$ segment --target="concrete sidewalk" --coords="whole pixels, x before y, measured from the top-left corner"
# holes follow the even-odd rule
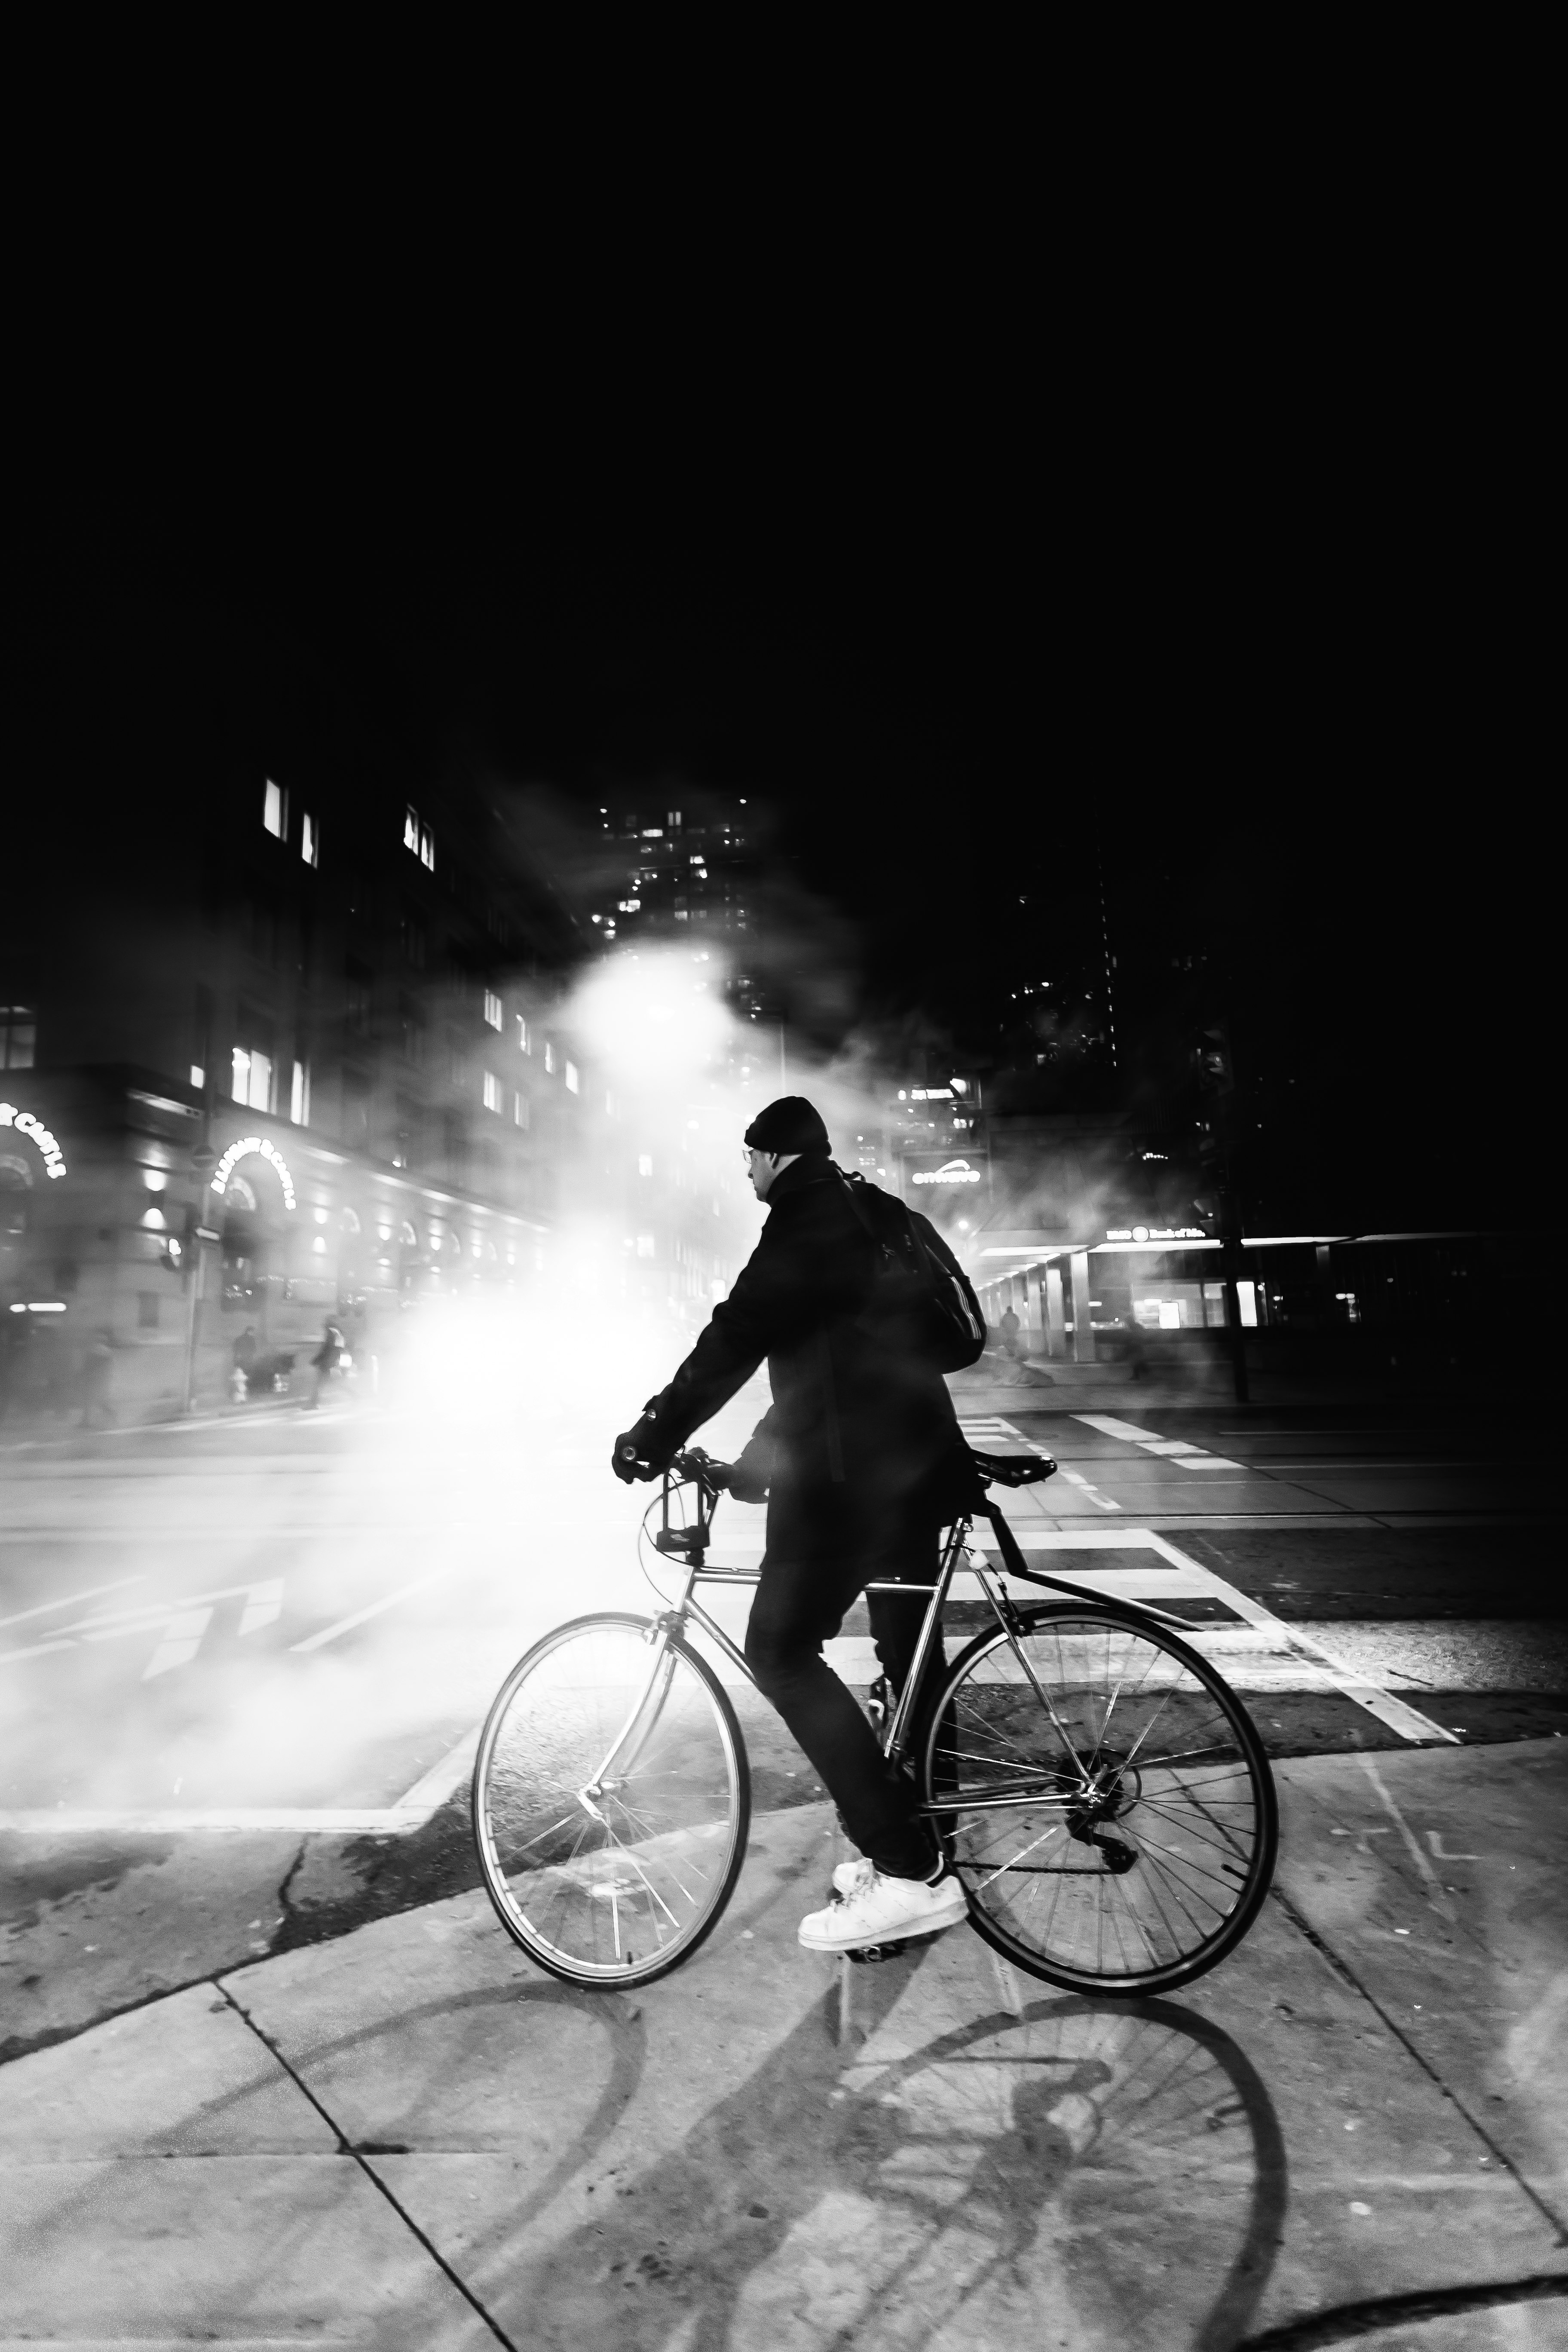
[[[464,1895],[192,1988],[0,2070],[0,2343],[350,2345],[436,2352],[503,2341],[532,2352],[819,2352],[848,2344],[869,2352],[1147,2352],[1350,2341],[1431,2352],[1542,2352],[1568,2342],[1566,1743],[1311,1759],[1278,1767],[1286,1824],[1277,1893],[1237,1955],[1174,2000],[1090,2004],[1011,1971],[965,1929],[877,1969],[807,1957],[794,1937],[839,1849],[823,1806],[763,1816],[735,1901],[710,1944],[677,1974],[631,1996],[583,1994],[538,1974],[505,1939],[481,1894]]]

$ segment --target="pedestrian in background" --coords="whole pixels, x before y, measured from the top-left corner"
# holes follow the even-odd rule
[[[1004,1352],[1015,1361],[1020,1360],[1022,1347],[1019,1336],[1021,1328],[1020,1318],[1010,1304],[999,1319],[998,1326]]]
[[[330,1319],[325,1326],[322,1344],[310,1360],[316,1376],[313,1393],[306,1402],[306,1409],[315,1409],[320,1405],[323,1391],[333,1373],[343,1352],[344,1343],[342,1329]]]
[[[113,1422],[109,1392],[112,1376],[113,1355],[108,1331],[100,1328],[87,1349],[81,1370],[82,1394],[81,1423],[83,1426],[103,1425]]]

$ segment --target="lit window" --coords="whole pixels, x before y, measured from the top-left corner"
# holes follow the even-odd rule
[[[36,1053],[36,1017],[32,1008],[19,1005],[0,1006],[0,1068],[25,1069],[34,1066]]]
[[[190,1084],[194,1089],[200,1090],[205,1087],[205,1070],[201,1065],[192,1064],[190,1067]]]
[[[639,911],[641,903],[639,899],[633,898],[617,902],[618,912],[632,914]]]
[[[294,1124],[302,1126],[310,1124],[310,1080],[309,1064],[296,1059],[292,1066],[289,1118]]]
[[[300,854],[308,866],[319,866],[321,861],[321,829],[308,809],[300,821]]]
[[[420,824],[416,811],[411,805],[406,808],[405,829],[403,838],[405,847],[417,856],[419,847]]]
[[[579,1091],[579,1075],[576,1066],[568,1059],[564,1067],[564,1077],[567,1090],[574,1094]]]
[[[237,1045],[232,1052],[232,1096],[236,1102],[264,1111],[271,1110],[272,1064],[270,1055]]]
[[[553,1075],[556,1067],[554,1048],[552,1043],[546,1041],[543,1053],[544,1066],[547,1074]]]
[[[651,1176],[653,1172],[653,1155],[651,1151],[638,1151],[637,1156],[637,1175],[642,1176]]]
[[[484,1021],[499,1033],[503,1025],[503,1010],[500,997],[492,991],[485,990],[483,1003]]]
[[[500,1077],[488,1070],[483,1073],[482,1086],[484,1108],[499,1114],[502,1108],[502,1091]]]
[[[421,864],[433,872],[435,867],[434,831],[427,825],[421,824],[419,834],[419,846],[418,853]]]
[[[532,1051],[530,1033],[527,1022],[521,1014],[516,1019],[518,1049],[521,1053],[530,1055]]]
[[[513,1120],[516,1127],[526,1131],[530,1126],[530,1106],[528,1097],[519,1091],[513,1091]]]
[[[287,835],[287,795],[281,787],[269,780],[264,784],[264,827],[270,834],[280,840]]]
[[[650,1234],[641,1234],[637,1236],[636,1251],[638,1257],[645,1258],[653,1258],[656,1253],[655,1236]]]

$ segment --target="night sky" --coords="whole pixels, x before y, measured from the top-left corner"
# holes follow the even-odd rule
[[[1228,1017],[1254,1127],[1257,1180],[1282,1216],[1366,1227],[1524,1223],[1545,1180],[1540,763],[1517,688],[1531,657],[1516,600],[1488,586],[1476,537],[1394,493],[1356,515],[1320,476],[1206,513],[1201,488],[1129,478],[1069,502],[1040,477],[1009,491],[1005,467],[923,479],[902,445],[820,470],[798,446],[637,446],[603,464],[576,443],[527,458],[488,436],[465,454],[346,466],[209,454],[210,467],[115,468],[54,482],[39,502],[24,643],[33,707],[54,759],[82,741],[83,682],[131,667],[147,634],[250,632],[335,680],[380,743],[399,788],[458,770],[550,787],[590,816],[605,797],[705,790],[768,807],[792,906],[831,909],[831,955],[849,970],[837,1003],[892,1034],[913,1015],[977,1066],[995,1049],[1008,992],[1056,950],[1082,962],[1104,917],[1118,967],[1121,1097],[1099,1079],[1084,1099],[1148,1101],[1183,1024]],[[805,988],[798,1015],[829,1046],[835,1019]],[[112,733],[118,704],[110,689],[91,723]]]

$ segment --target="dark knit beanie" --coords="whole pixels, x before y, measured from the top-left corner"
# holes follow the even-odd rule
[[[747,1147],[768,1153],[785,1154],[818,1153],[828,1156],[832,1150],[826,1128],[816,1108],[804,1097],[791,1096],[777,1099],[763,1109],[746,1129],[743,1139]]]

